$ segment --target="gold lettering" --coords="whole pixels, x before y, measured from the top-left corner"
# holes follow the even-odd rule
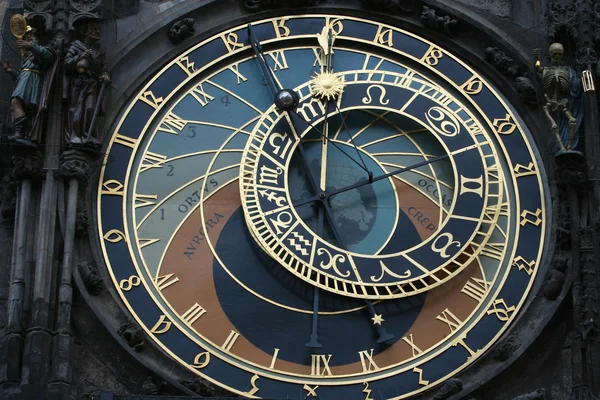
[[[534,270],[536,265],[536,261],[535,260],[527,261],[522,257],[521,256],[517,256],[514,260],[512,266],[516,267],[519,270],[524,270],[527,274],[531,276]]]
[[[230,70],[236,75],[237,79],[237,83],[238,85],[242,83],[247,81],[247,78],[240,73],[239,70],[239,64],[235,64],[227,68]]]
[[[419,368],[415,367],[414,367],[412,371],[415,373],[417,373],[419,376],[419,381],[418,381],[420,385],[425,386],[429,384],[429,381],[423,379],[423,370]]]
[[[514,132],[516,128],[516,123],[512,122],[509,114],[506,114],[505,118],[501,119],[494,119],[492,124],[496,129],[496,133],[503,135],[509,135]]]
[[[119,282],[119,286],[122,290],[126,291],[130,291],[133,287],[138,287],[141,283],[141,279],[137,276],[133,275],[128,278],[122,280]]]
[[[374,349],[369,349],[371,350],[367,350],[359,351],[359,355],[361,363],[363,370],[363,372],[374,371],[379,369],[373,358],[373,355]]]
[[[517,178],[525,176],[534,175],[537,173],[536,168],[534,163],[530,162],[527,167],[520,164],[517,164],[514,169],[515,174],[516,173],[515,177]]]
[[[140,172],[144,172],[150,169],[155,168],[162,168],[167,159],[167,157],[163,155],[156,153],[151,152],[147,152],[144,156],[144,158],[140,167]]]
[[[122,145],[134,149],[136,146],[138,140],[127,136],[122,135],[117,133],[114,138],[114,143]]]
[[[170,112],[165,117],[157,130],[162,131],[172,134],[177,135],[181,132],[180,131],[184,129],[187,123],[187,122],[183,120],[178,116],[172,112]]]
[[[251,386],[251,390],[250,390],[247,392],[245,392],[245,395],[252,396],[258,392],[259,390],[260,389],[256,386],[256,382],[259,380],[259,376],[256,374],[254,375],[253,375],[250,381]]]
[[[209,364],[210,360],[210,353],[206,351],[207,352],[203,352],[196,355],[193,362],[192,367],[196,369],[200,369],[204,368]]]
[[[196,321],[207,312],[204,308],[197,303],[194,304],[194,305],[183,314],[181,316],[184,321],[191,326]]]
[[[179,278],[178,277],[172,278],[174,276],[174,273],[157,277],[154,281],[158,289],[161,291],[172,285],[177,282],[179,282]]]
[[[541,224],[542,220],[540,217],[542,210],[538,208],[535,213],[527,210],[525,210],[521,213],[521,217],[520,226],[524,226],[528,223],[529,223],[535,226],[539,226]],[[535,216],[535,219],[531,218]]]
[[[272,21],[275,31],[277,38],[287,37],[289,36],[291,32],[289,28],[285,26],[285,24],[288,19],[289,18],[283,18],[276,20]]]
[[[272,357],[271,363],[269,367],[270,369],[274,369],[275,365],[278,355],[278,354],[280,350],[279,348],[274,348],[274,353]]]
[[[435,318],[447,324],[450,329],[451,332],[454,332],[459,326],[462,322],[462,321],[453,314],[450,310],[446,308],[442,313]]]
[[[329,365],[332,355],[311,355],[311,375],[316,376],[323,376],[332,375]]]
[[[190,62],[188,56],[184,56],[176,61],[177,65],[183,69],[188,75],[189,76],[193,75],[196,71],[194,62]]]
[[[140,239],[142,238],[138,239],[138,244],[140,247],[140,249],[158,242],[161,240],[159,239]]]
[[[127,242],[127,240],[124,234],[120,231],[116,229],[114,229],[109,231],[103,236],[106,241],[113,243],[117,243],[121,241],[123,241]]]
[[[372,391],[373,390],[369,389],[369,383],[367,382],[363,382],[363,385],[366,387],[361,391],[366,394],[365,400],[375,400],[371,397],[370,396]]]
[[[413,357],[423,352],[422,351],[422,350],[414,344],[413,335],[414,334],[410,334],[407,336],[402,338],[402,340],[406,342],[411,348]]]
[[[156,204],[156,201],[151,201],[153,200],[157,200],[158,195],[157,195],[136,194],[135,197],[135,203],[134,208],[138,208],[142,207],[151,206]]]
[[[373,41],[377,44],[385,44],[390,47],[394,46],[393,45],[393,29],[389,28],[385,29],[384,27],[380,25]]]
[[[124,185],[119,182],[115,180],[109,180],[105,182],[102,185],[104,189],[101,192],[102,195],[112,195],[123,196],[124,194],[124,190],[123,192]]]
[[[426,62],[428,65],[433,66],[437,65],[439,61],[443,56],[443,52],[439,49],[432,46],[431,46],[424,56],[423,56],[421,60]]]
[[[240,334],[232,330],[222,346],[221,346],[225,351],[230,352],[231,349],[240,335]]]
[[[161,105],[163,101],[163,97],[156,98],[152,91],[145,91],[138,99],[149,105],[155,109],[156,109]]]
[[[317,397],[316,389],[319,387],[318,385],[313,387],[311,387],[306,384],[303,387],[303,389],[307,391],[307,396],[305,397]]]
[[[281,51],[276,51],[268,54],[273,59],[274,63],[274,66],[273,71],[288,69],[289,68],[285,54],[283,50],[279,50]]]
[[[481,302],[487,292],[488,287],[488,283],[484,280],[472,277],[465,285],[461,291],[461,292],[472,298],[478,302]]]
[[[464,83],[461,87],[465,92],[466,93],[470,95],[474,95],[478,94],[482,91],[483,87],[483,83],[479,77],[475,75],[474,75],[470,78]]]
[[[230,53],[236,50],[244,47],[244,44],[240,43],[239,44],[239,39],[238,35],[234,32],[229,32],[231,33],[223,34],[221,35],[221,39],[222,39],[226,47],[228,52]]]
[[[515,311],[515,306],[511,306],[509,307],[503,299],[496,299],[493,303],[489,310],[487,312],[488,315],[495,314],[500,321],[504,322],[508,321],[511,312]]]
[[[203,107],[207,105],[209,101],[211,101],[215,99],[215,97],[208,94],[205,91],[202,84],[200,84],[195,87],[194,87],[190,93],[200,104]]]
[[[172,322],[167,320],[166,316],[162,314],[158,321],[151,330],[152,333],[157,334],[161,334],[165,333],[169,330],[172,325]]]

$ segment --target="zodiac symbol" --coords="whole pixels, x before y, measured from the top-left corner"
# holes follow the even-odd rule
[[[293,232],[292,235],[293,236],[297,239],[298,239],[298,243],[294,238],[289,238],[288,241],[290,244],[292,246],[303,255],[306,256],[310,253],[302,246],[303,243],[306,247],[310,247],[310,242],[307,240],[300,234],[296,232]]]
[[[438,133],[445,136],[449,137],[453,137],[457,135],[460,131],[460,127],[458,121],[455,116],[449,113],[441,107],[435,106],[428,110],[425,116],[427,120],[433,129]]]
[[[384,99],[386,95],[386,90],[383,86],[379,85],[372,85],[368,87],[367,92],[367,96],[362,99],[363,104],[367,105],[371,103],[373,99],[370,93],[371,89],[375,88],[379,88],[381,90],[381,94],[379,99],[379,103],[383,105],[385,105],[389,104],[389,99],[388,99],[384,101]]]
[[[411,276],[411,272],[412,271],[408,270],[403,274],[397,274],[391,271],[383,262],[384,261],[380,261],[381,270],[381,274],[378,278],[374,275],[370,276],[371,280],[374,282],[379,282],[383,278],[386,273],[396,278],[403,279],[409,278]]]
[[[350,277],[350,271],[346,271],[344,275],[339,269],[337,263],[340,262],[344,263],[346,259],[344,255],[340,254],[336,254],[334,257],[326,248],[321,248],[317,250],[317,254],[320,255],[327,254],[329,261],[327,262],[322,261],[319,266],[325,270],[332,268],[336,273],[342,277]]]

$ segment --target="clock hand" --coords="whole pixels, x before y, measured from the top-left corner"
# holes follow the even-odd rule
[[[253,50],[256,56],[257,61],[264,77],[274,97],[279,93],[280,89],[277,84],[274,78],[273,73],[267,63],[265,59],[261,44],[256,38],[254,34],[251,25],[252,24],[248,24],[248,36]]]
[[[320,288],[314,285],[313,306],[312,330],[309,342],[305,344],[306,347],[313,348],[318,348],[322,347],[318,340],[318,320],[319,300]],[[321,167],[320,174],[320,189],[323,194],[326,190],[326,182],[328,138],[328,113],[326,112],[323,129],[324,133],[324,137],[322,141]],[[321,237],[323,236],[324,218],[324,207],[319,205],[318,209],[317,234]]]
[[[294,207],[298,207],[316,201],[325,202],[335,195],[373,183],[390,177],[404,172],[448,158],[452,155],[455,155],[470,150],[479,146],[478,144],[475,144],[456,151],[426,160],[407,167],[400,168],[374,178],[370,177],[369,179],[361,181],[343,188],[336,189],[329,193],[325,193],[293,204]]]

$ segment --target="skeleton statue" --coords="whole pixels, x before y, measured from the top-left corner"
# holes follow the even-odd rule
[[[38,35],[35,28],[29,27],[22,39],[17,39],[17,45],[22,51],[21,68],[15,69],[9,62],[3,61],[2,65],[4,69],[16,81],[11,98],[11,107],[14,119],[13,126],[13,134],[8,139],[24,144],[30,145],[41,142],[42,121],[41,114],[46,109],[50,86],[56,67],[54,50],[39,45]]]
[[[100,27],[96,21],[86,23],[84,41],[76,40],[70,46],[64,59],[65,75],[65,90],[64,97],[68,105],[65,132],[65,140],[67,144],[76,146],[87,145],[94,147],[99,147],[100,143],[97,138],[97,128],[91,124],[98,112],[97,108],[102,109],[103,101],[100,95],[102,86],[110,84],[111,80],[108,74],[105,55],[100,50],[99,42],[100,38]]]
[[[564,53],[564,47],[559,43],[552,43],[549,48],[551,60],[551,66],[542,67],[540,60],[540,49],[534,49],[535,69],[542,73],[542,78],[545,94],[545,104],[543,108],[546,116],[550,123],[552,132],[557,139],[561,151],[572,150],[578,145],[578,131],[583,119],[583,93],[581,80],[573,68],[561,64]]]

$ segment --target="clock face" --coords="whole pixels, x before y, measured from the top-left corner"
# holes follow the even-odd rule
[[[546,213],[544,187],[532,140],[520,120],[490,83],[446,50],[413,34],[374,21],[331,15],[304,15],[252,22],[252,34],[262,44],[263,59],[273,74],[276,87],[295,92],[297,106],[286,110],[275,106],[269,79],[250,46],[248,26],[239,26],[203,41],[167,64],[133,99],[114,129],[98,188],[98,228],[105,261],[119,296],[148,336],[175,360],[206,379],[241,395],[272,398],[375,399],[405,398],[433,387],[469,366],[495,342],[518,315],[536,275],[545,241]],[[322,42],[325,32],[334,49],[331,57]]]

